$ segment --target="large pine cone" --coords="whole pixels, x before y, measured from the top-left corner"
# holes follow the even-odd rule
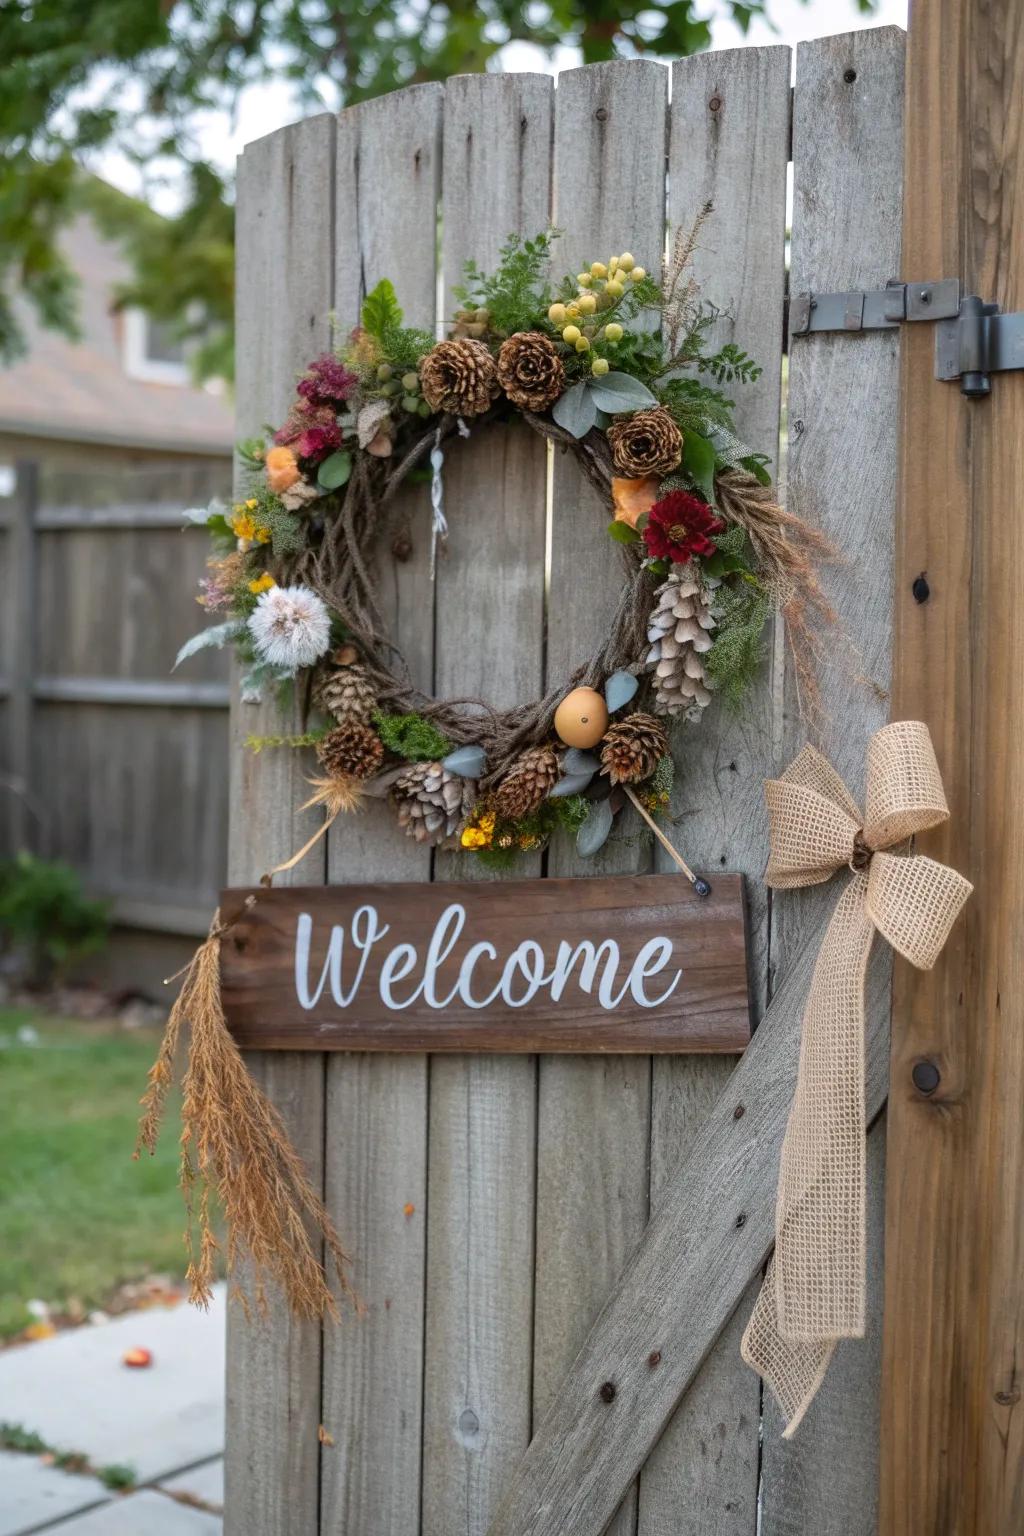
[[[552,746],[540,746],[526,751],[517,759],[496,790],[492,800],[492,807],[496,815],[505,820],[514,821],[531,814],[548,796],[559,778],[559,765],[557,753]]]
[[[668,752],[668,740],[665,728],[657,719],[646,713],[638,712],[610,726],[605,735],[601,751],[602,773],[608,775],[612,784],[639,782],[651,776],[661,758]]]
[[[432,410],[454,415],[471,416],[486,412],[500,391],[495,361],[486,345],[475,339],[452,339],[439,342],[423,359],[419,366],[420,386],[424,397]]]
[[[498,380],[512,404],[533,412],[545,411],[565,390],[565,375],[562,362],[553,344],[548,337],[538,332],[520,332],[512,335],[502,344],[497,361]]]
[[[338,778],[353,777],[359,779],[369,779],[379,770],[384,756],[383,743],[372,728],[356,720],[348,720],[329,732],[316,746],[317,756],[328,776]]]
[[[349,665],[333,668],[321,677],[317,692],[318,699],[323,708],[340,723],[354,720],[363,723],[367,722],[376,704],[375,691],[364,666],[358,661]]]
[[[664,407],[658,406],[636,413],[626,420],[613,422],[607,429],[606,436],[611,447],[615,466],[623,475],[636,478],[657,475],[669,475],[681,463],[683,440],[680,430],[671,414]]]
[[[656,594],[656,603],[649,620],[648,638],[651,643],[645,664],[654,671],[655,709],[660,714],[675,716],[682,714],[690,721],[697,721],[711,700],[711,684],[701,658],[712,646],[711,632],[716,624],[709,592],[698,578],[692,565],[672,573]]]
[[[397,809],[399,824],[409,836],[433,846],[444,844],[455,837],[473,810],[477,796],[476,781],[464,779],[447,771],[440,762],[412,762],[395,782],[392,793]]]

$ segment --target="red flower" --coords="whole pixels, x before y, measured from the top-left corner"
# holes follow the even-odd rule
[[[647,524],[642,533],[650,556],[678,564],[684,564],[695,557],[708,557],[716,552],[711,536],[723,531],[725,524],[717,517],[707,503],[684,491],[675,490],[668,493],[651,507]]]
[[[315,405],[340,405],[347,401],[358,382],[356,375],[351,372],[336,358],[330,354],[324,354],[309,365],[307,372],[299,382],[297,388],[297,393]]]
[[[343,433],[336,424],[311,427],[302,433],[295,445],[297,455],[301,459],[318,463],[335,451],[341,448],[343,441]]]

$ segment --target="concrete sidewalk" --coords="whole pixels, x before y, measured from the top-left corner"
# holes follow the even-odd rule
[[[45,1463],[36,1455],[0,1452],[0,1536],[23,1536],[51,1530],[63,1536],[220,1536],[223,1489],[225,1294],[221,1285],[208,1315],[183,1304],[170,1309],[159,1307],[127,1314],[103,1325],[70,1330],[50,1339],[0,1352],[0,1421],[36,1433],[57,1450],[83,1453],[95,1467],[122,1466],[132,1468],[139,1490],[122,1496],[109,1490],[98,1478],[67,1473]],[[153,1352],[149,1369],[130,1369],[121,1363],[125,1351],[139,1345]]]

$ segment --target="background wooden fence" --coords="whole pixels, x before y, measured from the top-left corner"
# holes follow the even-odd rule
[[[531,1436],[729,1073],[729,1062],[708,1059],[424,1057],[268,1053],[250,1061],[281,1109],[353,1250],[368,1317],[322,1333],[273,1307],[269,1324],[229,1320],[227,1531],[245,1536],[485,1536]],[[330,341],[330,315],[354,322],[363,291],[389,274],[412,323],[432,327],[446,314],[465,258],[492,264],[506,234],[561,226],[560,270],[627,248],[654,269],[669,225],[688,224],[709,195],[716,203],[698,261],[707,296],[730,310],[721,327],[766,364],[760,383],[740,396],[740,430],[769,452],[777,440],[785,283],[786,170],[794,162],[793,279],[796,289],[876,286],[898,271],[904,34],[888,28],[803,45],[792,95],[787,48],[707,54],[671,66],[628,60],[547,76],[466,76],[304,121],[247,147],[239,171],[239,430],[283,417],[298,369]],[[607,516],[574,468],[513,427],[469,440],[445,465],[451,546],[431,586],[424,491],[407,491],[414,558],[385,572],[391,624],[420,681],[440,694],[485,694],[500,706],[535,695],[584,655],[607,622],[619,581],[604,532]],[[744,1295],[609,1527],[618,1536],[754,1536],[760,1511],[765,1536],[860,1536],[876,1526],[883,1126],[870,1136],[871,1336],[840,1354],[796,1442],[783,1444],[757,1380],[740,1362],[737,1343],[754,1291]],[[859,793],[866,736],[887,717],[899,336],[818,337],[791,358],[789,420],[789,503],[828,529],[846,560],[829,579],[848,641],[822,660],[832,716],[818,739]],[[760,882],[767,843],[761,785],[804,741],[794,682],[776,649],[740,721],[716,712],[677,738],[676,824],[680,845],[698,866],[746,873],[752,901],[751,974],[757,1015],[822,922],[829,895],[802,892],[770,905]],[[231,880],[249,884],[308,835],[300,767],[280,757],[245,758],[236,743],[254,715],[233,711]],[[326,857],[306,860],[301,881],[448,879],[460,865],[406,842],[386,816],[371,813],[332,832]],[[621,840],[588,866],[559,845],[532,869],[539,876],[651,869],[649,845]],[[536,1529],[597,1532],[548,1507]],[[435,219],[441,203],[443,314],[436,310]],[[501,1529],[534,1529],[525,1507]],[[600,1439],[585,1452],[589,1469],[601,1467]],[[770,1213],[755,1214],[765,1252]]]
[[[112,898],[115,920],[133,928],[185,936],[204,932],[226,867],[228,772],[228,659],[206,652],[172,677],[169,670],[180,642],[204,622],[194,598],[208,548],[203,531],[182,531],[182,509],[225,491],[226,464],[222,462],[96,472],[20,463],[15,495],[0,506],[0,551],[5,589],[0,678],[0,852],[25,848],[75,864],[91,892]]]

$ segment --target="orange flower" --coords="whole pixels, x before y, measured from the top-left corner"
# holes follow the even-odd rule
[[[635,528],[639,518],[648,511],[657,499],[660,482],[659,476],[640,478],[612,477],[612,493],[615,517],[615,521],[622,521]]]
[[[275,446],[266,453],[267,482],[270,490],[276,494],[280,494],[286,491],[300,479],[300,473],[295,456],[291,448],[286,446]]]

